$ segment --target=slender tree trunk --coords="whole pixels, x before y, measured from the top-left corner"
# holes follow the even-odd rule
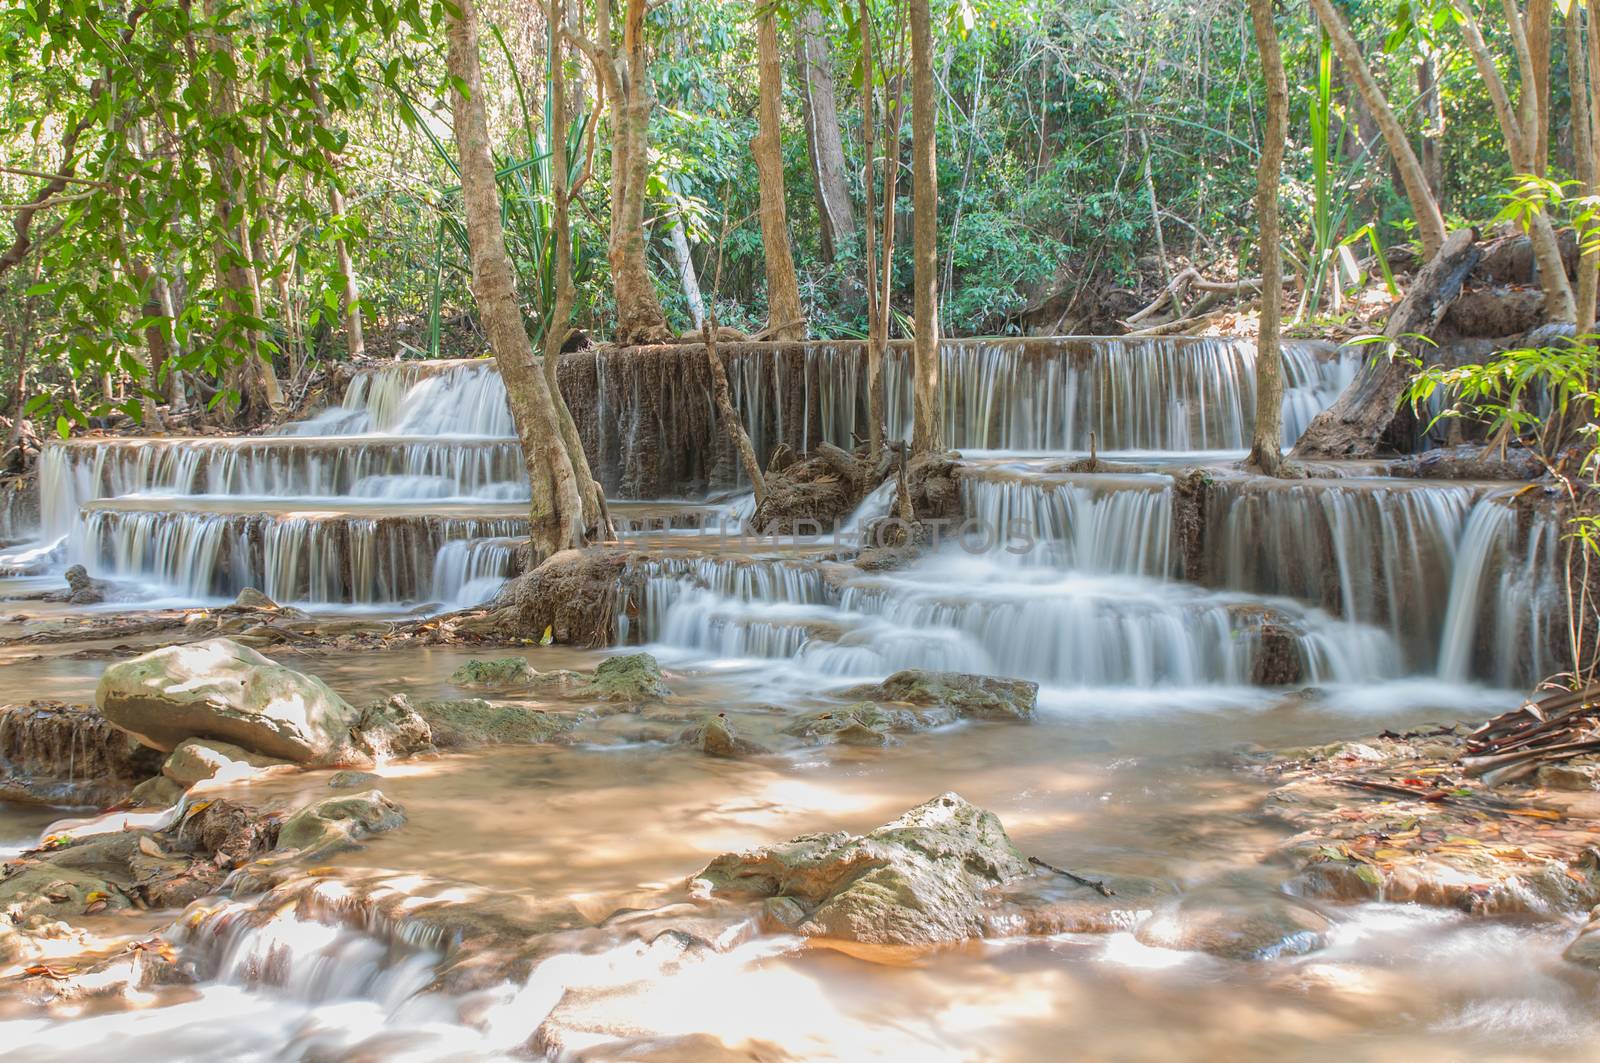
[[[360,290],[347,240],[341,236],[334,241],[334,253],[343,288],[347,349],[351,360],[362,358],[365,352],[363,319],[360,303]],[[311,40],[304,41],[304,70],[309,94],[320,120],[326,125],[329,117],[329,110],[321,87],[319,66]],[[327,194],[330,214],[337,222],[346,212],[346,202],[336,179],[329,176]],[[337,170],[339,161],[332,151],[324,151],[330,170]]]
[[[1444,190],[1443,155],[1440,146],[1443,138],[1445,121],[1437,75],[1435,53],[1430,50],[1423,55],[1417,67],[1418,92],[1422,99],[1426,121],[1421,147],[1421,163],[1429,193],[1442,214]]]
[[[1427,177],[1406,133],[1368,66],[1355,39],[1331,0],[1312,0],[1312,6],[1322,27],[1328,34],[1334,51],[1378,126],[1398,170],[1416,221],[1425,259],[1431,259],[1443,242],[1445,235],[1444,221],[1436,199],[1430,189]]]
[[[683,220],[679,218],[669,228],[668,235],[678,270],[681,285],[694,327],[698,331],[706,322],[706,310]]]
[[[531,485],[530,526],[532,544],[540,557],[583,544],[586,536],[580,487],[561,435],[558,415],[545,378],[534,364],[534,354],[518,305],[515,276],[504,241],[499,194],[486,124],[475,0],[458,0],[447,10],[447,69],[451,77],[450,98],[472,266],[472,288],[486,335],[506,388]]]
[[[860,28],[862,59],[862,135],[864,150],[865,249],[867,308],[867,382],[870,459],[875,465],[882,453],[884,428],[882,369],[883,350],[879,340],[879,323],[883,310],[878,299],[876,253],[876,223],[873,171],[876,145],[874,115],[877,102],[872,46],[872,34],[867,0],[858,0],[858,24]]]
[[[1469,0],[1454,0],[1464,38],[1495,108],[1513,168],[1518,173],[1533,173],[1535,168],[1537,106],[1531,52],[1515,0],[1502,0],[1525,87],[1518,108],[1514,109],[1507,89],[1497,70],[1493,55],[1483,37]],[[1576,319],[1576,304],[1548,212],[1542,209],[1533,213],[1529,223],[1529,232],[1545,297],[1545,312],[1550,319],[1570,322]]]
[[[914,249],[914,302],[915,332],[913,344],[914,410],[912,453],[923,454],[942,449],[939,409],[939,328],[938,313],[936,104],[933,90],[931,21],[928,0],[909,0],[912,82]]]
[[[1540,176],[1545,176],[1548,168],[1550,120],[1550,76],[1553,0],[1527,0],[1526,31],[1531,62],[1533,84],[1536,88],[1533,156],[1534,172]]]
[[[768,331],[770,338],[782,340],[803,340],[806,330],[788,232],[781,140],[782,78],[774,0],[752,0],[757,5],[756,18],[759,90],[758,131],[752,145],[759,183],[760,216],[768,294]]]
[[[611,538],[611,527],[603,491],[594,478],[579,433],[559,384],[559,364],[575,301],[570,222],[570,170],[565,150],[567,125],[566,76],[562,34],[565,0],[549,0],[546,13],[549,59],[550,128],[546,132],[546,149],[553,153],[550,166],[553,204],[553,235],[556,276],[555,301],[544,334],[543,370],[546,389],[554,406],[564,450],[571,465],[582,505],[584,527],[603,538]]]
[[[232,191],[226,191],[218,199],[216,211],[219,224],[230,236],[236,250],[228,248],[228,241],[218,238],[214,248],[225,307],[235,320],[243,316],[259,321],[262,316],[258,274],[250,251],[252,244],[248,213]],[[261,349],[259,330],[253,325],[242,327],[244,359],[235,378],[246,408],[259,415],[282,405],[283,398],[273,369]],[[237,190],[243,187],[243,162],[238,148],[230,143],[211,158],[217,179],[224,190]],[[210,106],[220,119],[229,120],[238,113],[233,84],[214,67],[209,76]],[[219,55],[232,50],[218,25],[220,0],[205,0],[208,46]]]
[[[763,473],[753,447],[731,399],[731,391],[725,368],[717,350],[715,318],[713,313],[712,319],[702,326],[701,333],[708,360],[708,368],[712,379],[714,401],[718,411],[718,416],[735,448],[749,480],[758,506],[767,497]]]
[[[1595,169],[1594,117],[1590,113],[1590,79],[1596,74],[1589,66],[1589,53],[1584,46],[1584,27],[1582,23],[1582,3],[1573,0],[1573,6],[1566,11],[1566,75],[1573,100],[1573,159],[1586,196],[1600,193],[1600,176]],[[1599,278],[1600,257],[1595,250],[1586,250],[1578,260],[1578,316],[1575,320],[1579,336],[1588,336],[1595,326],[1595,295]],[[1590,21],[1589,38],[1594,37],[1594,25]]]
[[[1282,279],[1279,187],[1284,150],[1288,91],[1271,0],[1250,0],[1250,11],[1266,84],[1266,117],[1257,175],[1256,206],[1259,223],[1258,242],[1262,280],[1259,336],[1257,343],[1257,402],[1251,452],[1247,461],[1269,475],[1278,475],[1281,468],[1283,370],[1281,352]]]
[[[822,254],[826,261],[835,261],[841,244],[854,235],[856,226],[849,190],[829,43],[821,12],[813,7],[807,7],[799,15],[795,30],[799,72],[801,77],[808,144],[818,208]],[[863,54],[871,47],[863,42]]]

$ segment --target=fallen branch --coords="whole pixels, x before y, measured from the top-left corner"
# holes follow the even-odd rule
[[[1103,881],[1084,877],[1035,857],[1029,856],[1028,860],[1031,865],[1047,870],[1062,876],[1078,884],[1095,890],[1103,896],[1108,897],[1114,896],[1115,892]]]

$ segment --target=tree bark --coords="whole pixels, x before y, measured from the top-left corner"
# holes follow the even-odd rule
[[[796,22],[796,42],[810,157],[818,209],[822,255],[829,263],[836,259],[841,245],[855,235],[856,223],[849,191],[829,42],[821,12],[813,7],[806,7]],[[871,47],[863,42],[863,54]]]
[[[1462,34],[1494,105],[1514,171],[1520,174],[1535,172],[1537,105],[1534,83],[1532,55],[1515,0],[1502,0],[1524,85],[1519,108],[1513,108],[1508,91],[1496,68],[1493,55],[1483,37],[1468,0],[1453,0],[1460,16]],[[1576,305],[1550,218],[1544,209],[1533,212],[1529,225],[1529,236],[1539,268],[1547,316],[1553,320],[1570,322],[1576,319]]]
[[[361,358],[365,353],[363,320],[360,304],[360,291],[347,241],[342,236],[334,241],[334,249],[338,271],[342,282],[348,355],[352,359]],[[329,110],[320,84],[319,67],[312,44],[308,39],[304,44],[304,70],[309,94],[321,123],[328,124]],[[336,180],[329,179],[327,197],[331,216],[336,220],[346,213],[345,200]],[[330,169],[336,169],[338,160],[333,151],[324,151]]]
[[[1596,139],[1594,126],[1595,78],[1600,75],[1591,60],[1600,47],[1596,40],[1592,13],[1587,28],[1587,48],[1583,24],[1583,4],[1574,0],[1565,17],[1565,27],[1572,112],[1573,148],[1577,174],[1587,196],[1600,195],[1600,160],[1596,156]],[[1590,248],[1582,251],[1579,265],[1575,322],[1577,335],[1584,336],[1593,331],[1596,315],[1597,289],[1600,285],[1600,249]]]
[[[867,0],[858,0],[858,25],[860,29],[862,59],[861,106],[864,161],[865,250],[867,307],[867,385],[869,420],[869,456],[875,466],[882,453],[885,421],[883,406],[882,365],[883,352],[878,329],[883,311],[878,298],[876,255],[876,222],[873,173],[876,145],[874,114],[877,102],[872,45],[872,31]]]
[[[475,0],[457,0],[447,10],[447,69],[452,79],[450,96],[472,268],[472,291],[489,344],[507,391],[531,486],[530,537],[539,560],[562,549],[580,546],[587,537],[578,479],[563,441],[557,411],[544,375],[539,373],[517,299],[515,275],[505,245],[498,188],[486,123]]]
[[[1426,173],[1392,107],[1376,81],[1347,25],[1330,0],[1312,0],[1312,6],[1322,27],[1328,34],[1334,51],[1377,124],[1398,170],[1417,224],[1425,260],[1436,254],[1445,237],[1444,221],[1436,199],[1430,189]]]
[[[720,421],[734,446],[746,473],[751,482],[758,507],[767,495],[764,476],[753,447],[731,399],[730,385],[716,345],[715,314],[702,328],[701,333],[707,355],[709,371],[712,379],[714,400]]]
[[[543,375],[559,424],[562,444],[573,471],[582,505],[583,522],[591,537],[611,538],[612,528],[603,492],[594,478],[573,416],[559,385],[559,364],[575,301],[570,217],[571,185],[569,163],[565,149],[568,122],[566,100],[567,83],[561,26],[565,20],[565,0],[549,0],[546,12],[549,71],[550,128],[546,132],[546,147],[552,154],[550,167],[553,205],[552,229],[556,276],[555,301],[544,333]]]
[[[1532,81],[1535,88],[1533,164],[1533,172],[1545,177],[1548,167],[1550,119],[1550,74],[1553,0],[1527,0],[1526,30],[1531,62]]]
[[[1391,312],[1384,332],[1389,346],[1375,346],[1372,359],[1334,404],[1315,417],[1293,450],[1294,458],[1367,458],[1408,432],[1413,423],[1409,410],[1402,409],[1400,400],[1413,374],[1412,358],[1424,357],[1429,347],[1414,337],[1429,335],[1436,327],[1481,256],[1472,230],[1459,230],[1448,236],[1439,253],[1420,270],[1403,298]]]
[[[706,318],[705,306],[683,221],[679,217],[669,228],[668,235],[677,265],[681,285],[694,327],[697,331],[704,325]]]
[[[249,250],[252,246],[248,213],[231,192],[243,187],[243,161],[236,145],[232,143],[213,153],[212,161],[221,190],[215,209],[220,228],[231,236],[236,250],[228,248],[228,241],[219,236],[213,247],[225,306],[233,317],[247,316],[254,320],[262,319],[259,278]],[[244,339],[244,358],[235,377],[245,409],[258,416],[282,405],[283,399],[274,371],[261,350],[259,330],[252,324],[241,328]],[[209,104],[220,119],[230,120],[238,113],[234,85],[214,67],[209,72]],[[218,55],[232,50],[218,25],[220,0],[205,0],[204,11],[209,24],[206,31],[208,47]]]
[[[913,454],[924,454],[942,449],[939,409],[939,327],[938,314],[936,105],[933,92],[931,22],[928,0],[909,0],[912,80],[913,234],[915,334],[913,340]]]
[[[773,340],[803,340],[806,330],[788,232],[781,141],[782,78],[774,0],[752,0],[757,5],[756,18],[759,90],[758,131],[752,145],[758,176],[761,224],[768,295],[768,333]]]
[[[1257,392],[1254,428],[1249,463],[1268,475],[1278,475],[1281,465],[1283,369],[1281,352],[1282,276],[1279,188],[1285,145],[1288,89],[1274,17],[1273,0],[1250,0],[1250,10],[1266,87],[1266,111],[1255,198],[1258,221],[1258,242],[1262,284],[1256,364]],[[1327,0],[1313,0],[1320,5]]]

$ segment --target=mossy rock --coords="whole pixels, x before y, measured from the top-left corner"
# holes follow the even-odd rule
[[[429,701],[418,703],[414,709],[427,723],[432,733],[434,744],[441,749],[459,749],[490,745],[516,745],[545,743],[572,729],[577,721],[571,716],[547,712],[516,704],[493,702],[478,698]]]
[[[370,790],[355,794],[328,798],[297,812],[284,823],[276,841],[279,849],[296,849],[306,853],[324,854],[351,847],[368,836],[398,828],[406,822],[404,810],[377,790]]]
[[[1038,684],[1028,681],[953,672],[936,672],[913,669],[896,672],[881,683],[858,686],[844,692],[842,696],[850,699],[895,703],[925,708],[945,708],[963,718],[998,720],[1026,720],[1032,718],[1037,702]]]
[[[663,699],[670,694],[658,663],[654,657],[646,653],[636,653],[611,658],[601,663],[588,683],[580,692],[584,696],[606,701],[631,702],[635,703]]]
[[[452,673],[449,681],[454,685],[471,689],[504,689],[529,686],[537,679],[537,673],[523,657],[507,656],[488,660],[471,659]]]

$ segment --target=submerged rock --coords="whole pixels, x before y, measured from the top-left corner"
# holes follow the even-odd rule
[[[804,935],[877,945],[927,946],[975,937],[982,933],[984,902],[989,891],[1030,873],[1029,863],[1008,838],[997,817],[948,792],[906,812],[897,819],[860,837],[843,832],[803,835],[785,843],[718,857],[697,875],[711,890],[752,894],[768,897],[767,920]]]
[[[700,723],[679,735],[679,743],[696,748],[710,756],[733,758],[764,754],[769,752],[765,747],[738,736],[725,712],[707,717]]]
[[[92,708],[52,702],[0,706],[0,799],[51,804],[107,806],[123,799],[139,783],[160,771],[160,755],[117,727]]]
[[[1038,684],[1028,681],[950,672],[934,672],[912,669],[895,673],[881,683],[858,686],[842,692],[840,696],[848,699],[896,703],[927,708],[944,708],[964,718],[1000,720],[1031,719],[1036,705]]]
[[[1158,914],[1140,925],[1135,934],[1137,940],[1148,946],[1187,951],[1198,951],[1229,960],[1267,960],[1310,952],[1322,947],[1331,924],[1321,914],[1289,897],[1254,898],[1249,904],[1224,904],[1186,899],[1175,908]]]
[[[297,812],[285,822],[277,838],[277,847],[321,855],[352,846],[370,835],[396,829],[407,821],[402,808],[375,789],[347,796],[332,797]]]
[[[183,789],[187,789],[202,781],[214,779],[224,783],[252,777],[270,768],[284,766],[289,762],[280,759],[262,756],[226,742],[189,739],[179,744],[163,765],[162,774]]]
[[[523,657],[507,656],[488,660],[471,660],[454,671],[449,679],[453,685],[476,689],[501,689],[530,686],[539,676]]]
[[[876,746],[889,745],[897,742],[896,734],[924,730],[953,722],[958,718],[952,709],[940,706],[928,709],[886,708],[868,700],[848,706],[805,715],[784,729],[784,733],[790,736],[857,745]]]
[[[96,690],[96,705],[108,720],[153,748],[171,751],[189,737],[221,740],[264,755],[300,763],[328,763],[338,760],[357,712],[317,678],[292,670],[230,639],[218,638],[197,643],[163,648],[108,667]]]
[[[177,803],[185,795],[186,788],[163,774],[149,779],[135,787],[128,796],[128,803],[134,807],[155,808],[168,808]]]
[[[537,744],[550,741],[576,726],[576,718],[516,704],[500,703],[475,698],[426,701],[416,703],[416,711],[431,729],[434,743],[441,749],[458,749],[489,745]]]
[[[131,907],[131,902],[117,885],[104,876],[87,870],[40,862],[10,865],[14,870],[0,881],[0,921],[23,925],[40,920],[52,920],[84,915],[106,908],[121,909]]]
[[[381,777],[370,772],[344,770],[335,773],[328,779],[328,786],[332,789],[350,789],[375,786],[381,782]]]
[[[647,653],[637,653],[610,658],[601,663],[588,683],[579,691],[579,695],[607,701],[636,702],[659,700],[669,695],[660,667],[654,657]]]

